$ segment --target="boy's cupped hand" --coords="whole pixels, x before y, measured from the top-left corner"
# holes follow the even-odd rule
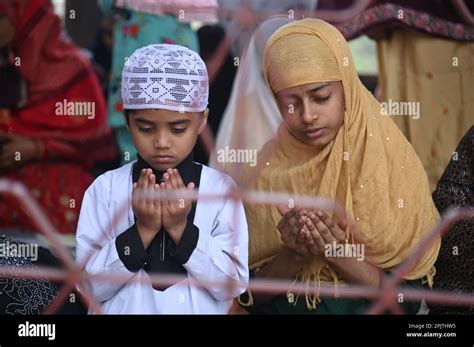
[[[161,206],[161,201],[158,199],[156,194],[149,194],[160,192],[160,185],[156,183],[156,178],[151,169],[143,169],[140,174],[139,180],[133,184],[132,199],[132,208],[137,219],[136,225],[146,248],[160,230],[162,225]]]
[[[143,169],[137,182],[133,184],[132,199],[132,208],[137,219],[136,225],[146,248],[163,226],[176,244],[178,245],[187,223],[187,217],[191,209],[192,201],[181,198],[176,200],[174,199],[160,200],[157,193],[168,193],[188,190],[192,191],[195,186],[192,181],[186,187],[177,169],[168,169],[164,175],[161,184],[156,183],[156,178],[151,169]]]
[[[163,226],[176,244],[178,244],[185,229],[187,222],[187,217],[191,209],[192,201],[180,198],[176,200],[174,199],[163,200],[161,205],[162,221]],[[162,176],[164,180],[161,184],[160,190],[168,192],[174,191],[175,192],[193,191],[196,185],[191,181],[186,187],[177,169],[168,169],[166,173]]]

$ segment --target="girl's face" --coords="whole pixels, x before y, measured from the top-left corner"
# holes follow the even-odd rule
[[[315,147],[322,148],[334,139],[343,124],[345,107],[343,87],[341,81],[331,82],[311,83],[297,86],[285,89],[277,93],[278,104],[284,120],[288,128],[293,135],[302,142]]]

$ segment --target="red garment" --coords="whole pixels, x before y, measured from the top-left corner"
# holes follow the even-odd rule
[[[106,106],[99,83],[89,62],[74,45],[61,37],[61,21],[54,13],[50,0],[0,0],[0,12],[6,15],[15,26],[16,32],[11,44],[15,56],[20,58],[19,72],[27,82],[28,100],[25,107],[9,111],[9,116],[0,118],[0,134],[6,132],[40,140],[44,148],[41,162],[28,163],[1,176],[21,181],[28,187],[61,233],[75,233],[77,220],[83,194],[94,179],[89,171],[96,161],[113,159],[115,155],[115,144],[106,120]],[[29,229],[37,229],[28,216],[10,196],[2,195],[0,199],[0,227],[21,227]],[[66,102],[87,102],[94,114],[82,115],[68,115],[66,111],[59,108]]]

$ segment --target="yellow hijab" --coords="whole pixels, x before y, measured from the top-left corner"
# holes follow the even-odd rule
[[[412,147],[390,118],[380,115],[380,105],[358,78],[347,42],[333,26],[321,20],[307,19],[287,24],[274,33],[265,48],[263,70],[267,81],[273,92],[301,84],[341,80],[343,85],[346,108],[343,125],[335,138],[320,151],[301,142],[291,134],[283,123],[276,138],[267,143],[259,154],[258,161],[267,163],[252,182],[250,188],[258,191],[281,192],[310,195],[333,199],[342,204],[363,235],[365,242],[365,259],[380,268],[390,269],[401,263],[438,222],[439,216],[431,197],[426,174]],[[245,209],[249,226],[250,269],[257,269],[277,255],[283,246],[276,226],[282,217],[275,206],[247,204]],[[298,280],[336,283],[340,280],[322,256],[315,256],[302,268]],[[434,275],[434,264],[440,248],[440,239],[436,240],[404,279],[417,279],[427,276],[430,286]]]

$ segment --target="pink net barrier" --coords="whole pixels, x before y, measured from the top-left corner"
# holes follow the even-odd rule
[[[54,268],[40,267],[39,271],[25,268],[1,266],[3,275],[28,279],[46,279],[64,283],[56,297],[44,311],[43,314],[53,314],[58,311],[72,289],[77,288],[81,298],[92,313],[101,313],[101,307],[88,288],[88,281],[116,281],[123,282],[120,275],[108,273],[90,275],[83,271],[84,264],[76,263],[69,251],[58,236],[58,232],[36,201],[22,183],[0,178],[0,193],[12,195],[18,199],[47,240],[51,250],[63,266],[62,270]],[[425,289],[407,289],[401,287],[402,278],[418,260],[436,237],[447,233],[453,225],[462,220],[474,217],[474,208],[452,209],[444,213],[439,223],[419,244],[409,257],[392,271],[392,276],[383,278],[379,288],[349,284],[339,288],[321,285],[320,297],[334,297],[337,289],[337,296],[341,298],[368,299],[373,303],[367,312],[369,314],[378,314],[387,310],[392,313],[399,314],[403,312],[397,300],[398,294],[403,294],[404,300],[417,301],[424,299],[432,303],[468,306],[474,305],[474,294],[463,294]],[[316,197],[235,190],[224,194],[206,195],[195,192],[180,192],[166,196],[158,194],[157,199],[163,200],[183,198],[192,200],[221,199],[227,197],[249,203],[270,204],[275,205],[288,203],[289,199],[298,199],[298,206],[312,208],[329,209],[337,213],[343,213],[342,207],[335,202]],[[226,36],[207,65],[210,83],[214,80],[232,44],[237,38],[242,27],[256,28],[258,24],[278,13],[253,12],[249,6],[242,6],[233,16],[233,20]],[[286,294],[291,285],[294,294],[304,294],[307,288],[305,283],[295,283],[291,280],[254,279],[250,281],[248,289],[254,293]],[[311,16],[334,22],[342,22],[362,11],[370,1],[363,0],[344,11],[324,11],[316,12]],[[153,274],[149,276],[153,284],[171,285],[188,277],[184,276],[161,274]],[[208,153],[213,153],[214,145],[214,138],[208,126],[201,136],[205,148]],[[98,245],[105,239],[120,215],[128,210],[129,206],[123,203],[108,228],[103,232],[102,240],[97,240]],[[214,282],[205,284],[227,288],[234,284],[230,282]],[[292,14],[295,19],[305,17],[296,8]],[[192,281],[192,285],[204,287],[204,282]],[[91,252],[84,262],[92,255]]]
[[[72,257],[68,249],[57,236],[57,231],[34,199],[29,193],[23,184],[5,179],[0,179],[0,193],[9,193],[16,197],[22,204],[25,209],[36,222],[39,230],[48,241],[51,249],[63,266],[63,270],[42,267],[38,270],[23,268],[2,266],[2,271],[5,276],[17,277],[27,279],[48,279],[64,283],[57,296],[43,314],[54,314],[68,297],[68,293],[76,286],[79,294],[92,313],[101,313],[100,305],[88,289],[87,281],[121,281],[121,275],[106,273],[101,273],[90,276],[82,270],[84,264],[77,264]],[[344,298],[365,299],[372,300],[373,304],[367,313],[372,314],[377,314],[387,310],[396,314],[404,313],[398,303],[397,298],[399,294],[403,294],[405,300],[409,301],[427,299],[430,303],[451,304],[466,306],[474,305],[474,294],[462,294],[429,290],[404,289],[399,286],[403,275],[407,273],[423,252],[438,235],[444,235],[453,225],[461,220],[474,217],[474,209],[452,209],[443,215],[440,222],[419,244],[409,257],[402,263],[394,269],[390,278],[385,278],[379,288],[356,285],[349,285],[337,289],[333,286],[321,286],[319,294],[323,297],[334,297],[336,289],[338,297]],[[286,204],[290,198],[294,199],[295,195],[260,192],[231,191],[226,194],[205,195],[194,192],[179,193],[156,197],[163,200],[181,198],[194,200],[198,199],[221,199],[227,196],[232,199],[237,199],[246,202],[265,204]],[[293,283],[289,280],[256,279],[249,282],[249,290],[254,292],[274,294],[286,294],[290,285],[294,294],[305,293],[306,287],[304,283]],[[332,208],[340,211],[340,206],[331,201],[314,197],[300,196],[297,200],[302,207]],[[161,274],[151,274],[150,279],[153,284],[170,285],[187,278],[184,276]],[[208,282],[207,285],[228,287],[234,285],[230,282]],[[191,285],[204,286],[204,282],[193,281]],[[129,207],[124,203],[120,210],[125,211]]]

